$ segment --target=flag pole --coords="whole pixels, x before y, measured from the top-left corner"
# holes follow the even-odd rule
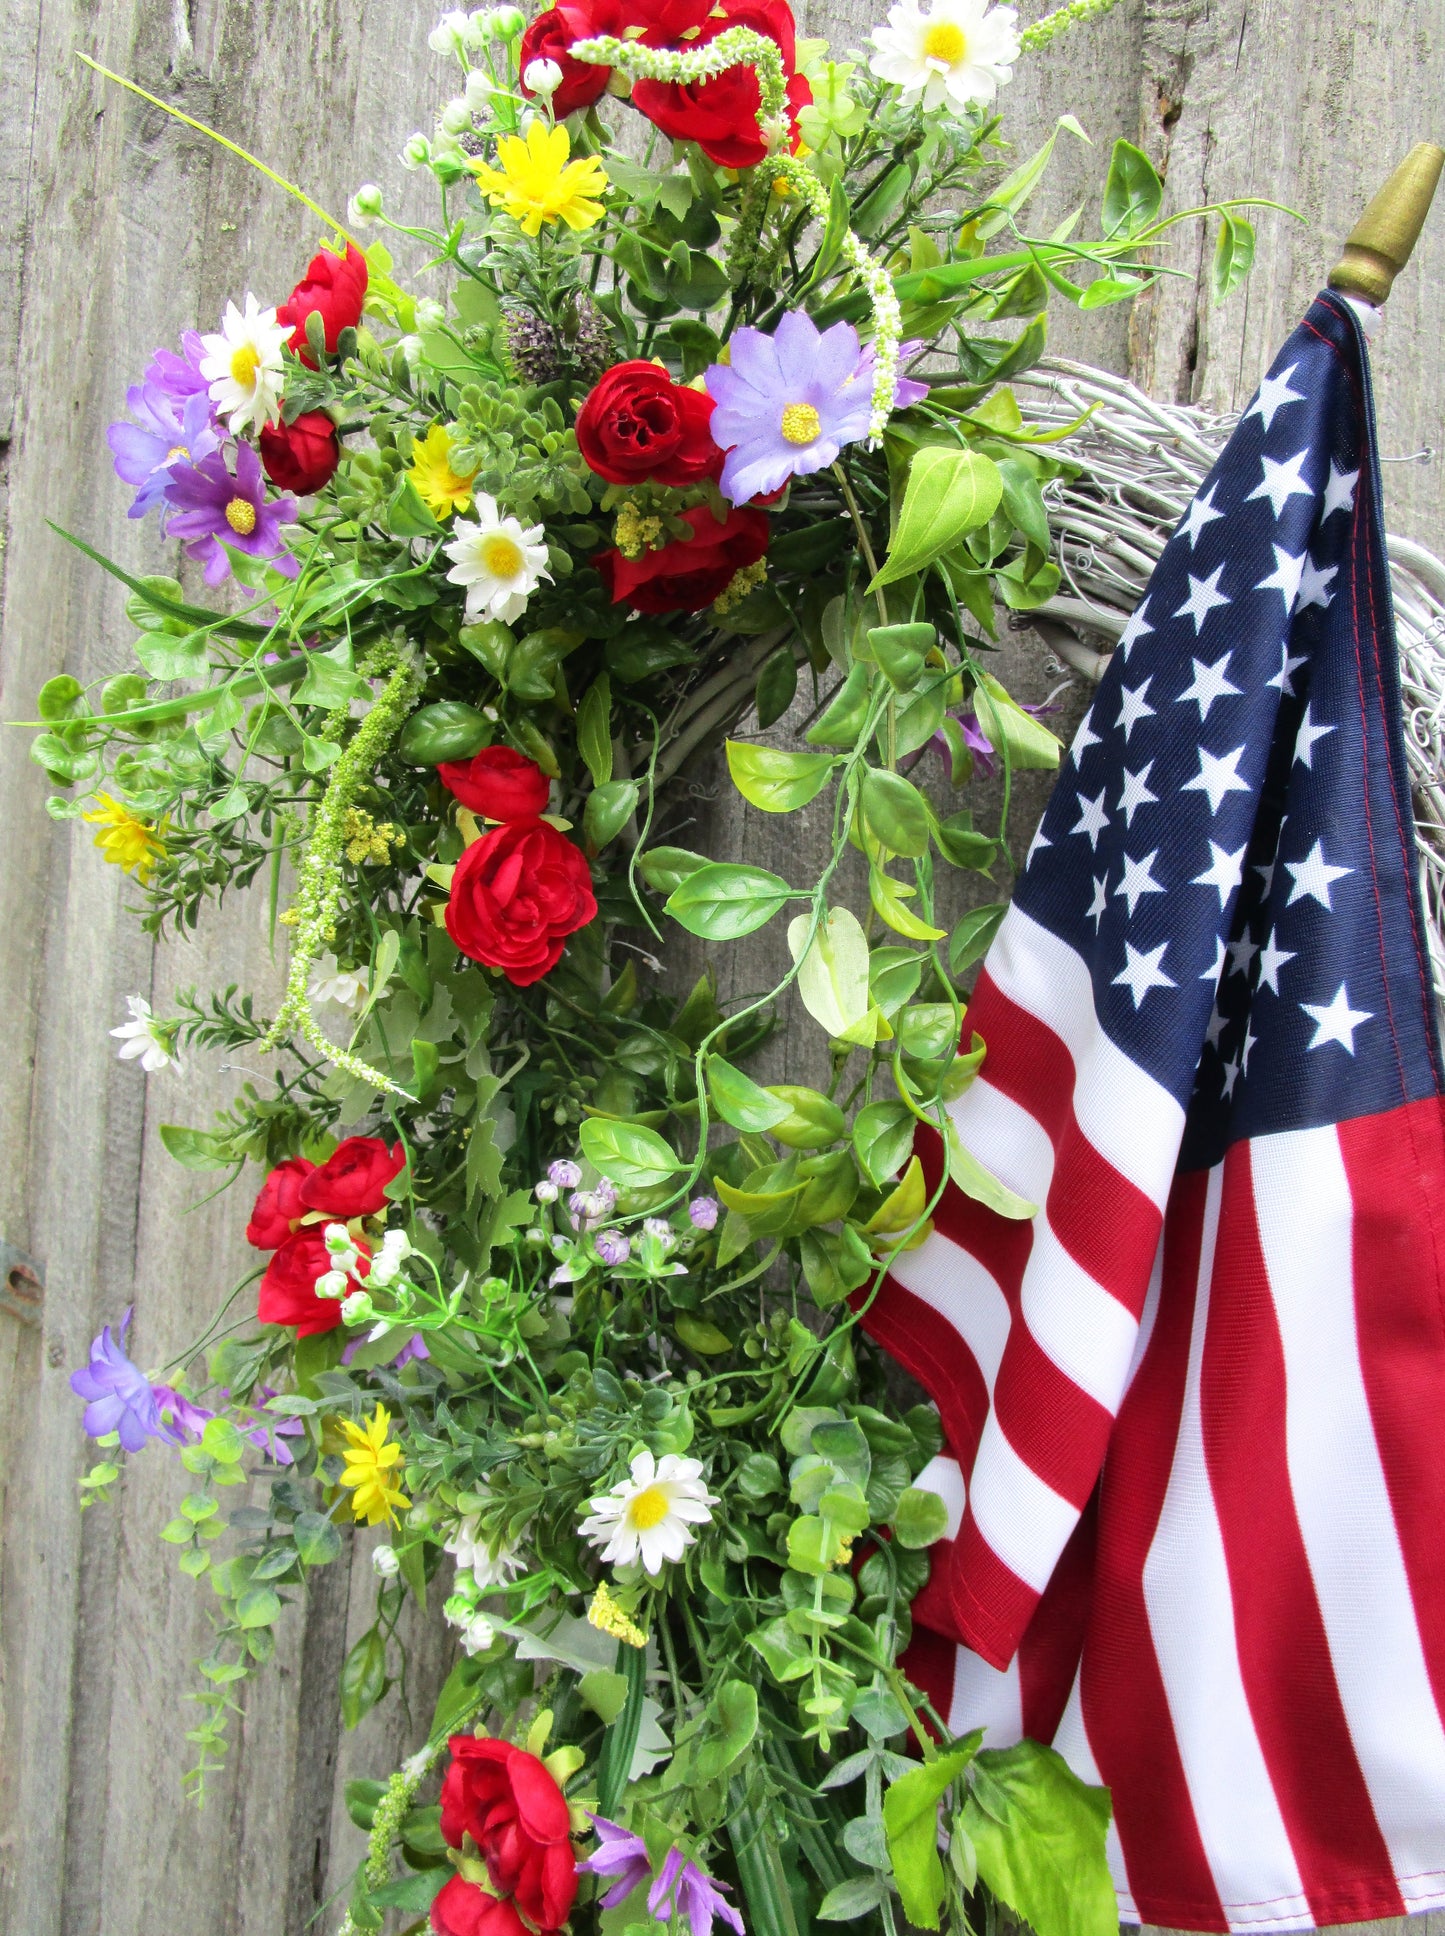
[[[1430,142],[1418,142],[1378,191],[1347,238],[1341,258],[1329,276],[1330,287],[1378,306],[1388,298],[1394,280],[1408,261],[1428,215],[1445,161],[1445,149]]]

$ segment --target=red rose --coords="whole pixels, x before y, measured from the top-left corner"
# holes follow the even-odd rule
[[[570,1810],[561,1790],[540,1759],[506,1741],[457,1734],[449,1740],[452,1759],[441,1788],[441,1831],[449,1845],[459,1848],[468,1834],[485,1862],[492,1885],[505,1896],[515,1898],[517,1908],[533,1927],[544,1932],[557,1931],[566,1921],[577,1891],[576,1862],[570,1839]]]
[[[381,1138],[356,1136],[344,1139],[330,1157],[303,1181],[299,1195],[306,1209],[317,1211],[339,1221],[381,1213],[386,1206],[385,1186],[405,1168],[406,1155],[399,1141],[390,1150]]]
[[[764,512],[748,508],[733,508],[724,523],[719,524],[707,506],[698,506],[681,514],[694,531],[692,540],[673,540],[664,547],[630,560],[614,549],[604,553],[595,561],[614,603],[628,601],[637,612],[699,611],[716,600],[738,571],[757,562],[769,548],[769,523]]]
[[[741,65],[709,80],[688,84],[637,80],[630,95],[633,105],[671,138],[694,140],[716,164],[740,170],[757,165],[768,152],[756,121],[761,97],[754,69]],[[796,146],[796,113],[813,98],[807,82],[794,72],[796,24],[786,0],[725,0],[708,15],[691,47],[703,46],[731,27],[746,26],[773,40],[780,50],[788,79],[787,102]],[[643,36],[652,44],[653,34]]]
[[[273,1169],[265,1180],[256,1200],[245,1234],[248,1242],[256,1248],[273,1250],[285,1243],[292,1234],[292,1225],[304,1215],[305,1207],[300,1198],[301,1186],[317,1167],[302,1156],[284,1161]]]
[[[529,1932],[512,1904],[498,1899],[457,1873],[446,1883],[433,1901],[431,1909],[431,1927],[437,1936],[529,1936]]]
[[[321,490],[336,472],[341,453],[334,421],[323,411],[302,412],[289,424],[283,421],[262,426],[259,439],[260,454],[267,476],[279,488],[305,497]]]
[[[710,395],[674,382],[665,370],[646,360],[629,360],[608,369],[584,400],[575,425],[579,448],[591,471],[608,482],[623,485],[649,479],[668,486],[684,487],[720,473],[725,456],[713,440],[709,427],[714,404]]]
[[[443,783],[465,807],[486,819],[502,822],[539,816],[546,808],[549,796],[549,780],[537,763],[509,747],[500,745],[482,749],[469,760],[441,762],[436,770]]]
[[[284,1241],[272,1257],[259,1288],[257,1314],[261,1323],[294,1326],[301,1337],[331,1330],[343,1322],[339,1299],[316,1296],[316,1279],[333,1268],[320,1226],[304,1226]],[[369,1251],[364,1250],[361,1277],[369,1271]],[[353,1289],[361,1287],[355,1274],[348,1280]]]
[[[543,12],[531,21],[523,34],[519,54],[519,72],[524,75],[531,60],[544,58],[554,61],[562,71],[562,80],[551,99],[552,113],[557,119],[594,104],[606,90],[612,70],[604,65],[577,61],[566,51],[577,41],[603,34],[621,34],[621,8],[612,0],[567,0]],[[530,98],[533,92],[522,83],[522,93]]]
[[[461,952],[485,965],[500,968],[515,986],[528,986],[549,972],[561,956],[565,937],[593,920],[598,912],[587,864],[579,850],[547,823],[537,819],[509,821],[466,848],[455,870],[445,918],[448,931]]]
[[[306,339],[306,319],[315,310],[323,321],[326,351],[334,353],[342,330],[359,325],[369,276],[364,255],[356,245],[349,243],[344,258],[328,250],[319,251],[312,259],[302,280],[297,284],[288,300],[277,307],[277,321],[294,327],[289,347],[308,367],[316,367]]]

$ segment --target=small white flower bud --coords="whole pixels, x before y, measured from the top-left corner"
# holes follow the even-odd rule
[[[439,116],[439,124],[447,133],[456,135],[471,127],[471,110],[465,98],[456,97],[446,103]]]
[[[368,1277],[368,1282],[372,1287],[384,1289],[390,1288],[400,1271],[400,1263],[393,1255],[383,1251],[374,1257]]]
[[[380,1578],[389,1579],[396,1577],[399,1571],[399,1559],[393,1547],[388,1544],[381,1544],[374,1549],[371,1556],[371,1561],[374,1571]]]
[[[375,1316],[374,1307],[368,1293],[364,1290],[354,1292],[344,1298],[341,1307],[343,1322],[349,1325],[355,1325],[370,1320]]]
[[[548,1204],[556,1201],[559,1195],[558,1186],[544,1178],[534,1186],[533,1194],[538,1202]]]
[[[325,1298],[342,1298],[346,1297],[348,1280],[345,1271],[334,1269],[321,1274],[315,1281],[314,1289],[317,1296]]]
[[[478,1613],[471,1618],[462,1632],[461,1645],[468,1656],[483,1652],[492,1645],[495,1637],[495,1629],[490,1619],[484,1614]]]
[[[513,5],[504,5],[495,9],[492,16],[492,30],[499,39],[510,40],[520,35],[525,25],[525,17],[520,8]]]
[[[431,50],[441,54],[461,52],[469,29],[468,15],[459,10],[453,10],[445,14],[428,36],[428,45]]]
[[[550,97],[562,83],[563,75],[560,64],[546,57],[530,61],[522,74],[523,84],[528,91],[537,96]]]
[[[424,133],[416,132],[408,139],[401,152],[401,160],[406,167],[414,169],[428,165],[431,159],[431,145]]]
[[[468,108],[473,115],[481,115],[488,111],[494,91],[494,84],[490,76],[481,68],[474,68],[466,77],[465,98]]]
[[[368,227],[381,217],[383,207],[382,192],[375,184],[363,184],[352,197],[348,206],[348,219],[356,227]]]
[[[416,321],[420,329],[434,329],[440,327],[446,320],[445,306],[433,298],[423,297],[416,301],[415,308]]]

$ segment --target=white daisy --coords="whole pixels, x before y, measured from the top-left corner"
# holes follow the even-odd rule
[[[960,108],[993,100],[1000,85],[1007,83],[1022,48],[1016,31],[1017,11],[1010,6],[989,6],[986,0],[939,0],[925,13],[915,0],[895,0],[884,25],[871,37],[876,51],[869,64],[874,75],[901,88],[905,102],[921,95],[924,109],[932,111],[948,104]]]
[[[462,1518],[453,1537],[444,1543],[444,1549],[455,1556],[459,1571],[470,1571],[478,1590],[486,1591],[505,1585],[522,1569],[523,1561],[517,1545],[501,1545],[494,1554],[484,1537],[480,1535],[478,1513]]]
[[[209,382],[209,395],[219,415],[226,418],[233,436],[248,427],[277,422],[280,415],[280,378],[283,372],[282,349],[293,333],[293,326],[278,324],[276,308],[260,308],[252,294],[246,294],[244,314],[233,302],[228,303],[219,333],[204,335],[200,372]]]
[[[118,1052],[120,1059],[140,1059],[142,1069],[149,1074],[173,1065],[179,1075],[184,1072],[175,1053],[172,1033],[154,1018],[148,1002],[138,995],[126,998],[132,1019],[127,1023],[110,1031],[111,1036],[121,1039],[123,1045]]]
[[[476,521],[457,518],[454,525],[455,539],[445,547],[445,555],[454,562],[447,579],[467,589],[466,616],[470,623],[484,618],[510,623],[520,615],[540,580],[552,576],[546,569],[547,552],[542,525],[524,528],[516,518],[502,516],[494,499],[481,492],[475,498]]]
[[[664,1561],[677,1561],[695,1538],[690,1525],[710,1523],[716,1498],[707,1491],[701,1461],[668,1454],[655,1463],[652,1452],[644,1450],[631,1460],[630,1477],[590,1502],[594,1515],[583,1522],[580,1530],[600,1551],[605,1564],[627,1564],[639,1559],[648,1574],[658,1575]]]
[[[369,977],[366,968],[341,969],[335,955],[327,954],[319,960],[309,988],[312,1003],[329,1002],[353,1012],[359,1011],[365,1004],[369,990]]]

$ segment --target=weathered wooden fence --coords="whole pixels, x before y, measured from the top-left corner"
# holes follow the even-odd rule
[[[340,1910],[322,1908],[354,1864],[360,1843],[338,1802],[344,1777],[388,1770],[425,1729],[445,1643],[413,1628],[408,1713],[394,1697],[351,1737],[340,1734],[334,1692],[348,1631],[366,1623],[372,1581],[363,1554],[325,1571],[235,1722],[232,1761],[200,1814],[181,1799],[190,1661],[206,1647],[206,1591],[179,1577],[155,1530],[171,1510],[177,1474],[161,1456],[135,1461],[114,1506],[80,1515],[76,1483],[88,1458],[67,1376],[100,1326],[134,1303],[136,1356],[156,1365],[193,1336],[240,1258],[241,1196],[193,1207],[200,1191],[159,1149],[160,1121],[203,1122],[240,1074],[201,1066],[144,1081],[108,1039],[130,993],[235,980],[266,994],[276,983],[258,907],[238,902],[190,943],[151,947],[124,911],[125,887],[75,832],[45,819],[44,782],[15,730],[0,736],[0,1012],[6,1020],[0,1075],[0,1930],[3,1936],[136,1936],[186,1928],[217,1936],[292,1936],[334,1929]],[[153,531],[127,522],[103,435],[153,345],[214,318],[228,295],[283,293],[317,240],[314,223],[243,164],[96,77],[75,58],[85,52],[240,141],[337,211],[361,178],[382,182],[394,207],[417,194],[394,157],[451,87],[425,40],[435,14],[418,0],[6,0],[0,49],[0,493],[5,535],[0,717],[28,718],[40,683],[61,668],[90,681],[127,663],[129,633],[119,589],[54,536],[51,519],[140,570],[157,566]],[[1161,395],[1238,404],[1318,284],[1367,195],[1415,138],[1437,136],[1445,84],[1443,0],[1123,0],[1113,15],[1058,46],[1046,71],[1020,69],[1008,101],[1021,147],[1071,111],[1091,133],[1092,150],[1066,140],[1041,222],[1096,194],[1112,138],[1139,139],[1166,173],[1170,206],[1257,189],[1293,206],[1305,220],[1263,216],[1258,267],[1244,294],[1217,311],[1199,287],[1200,235],[1182,228],[1170,262],[1184,274],[1140,309],[1067,320],[1055,346],[1132,373]],[[1438,548],[1445,536],[1442,464],[1418,453],[1441,442],[1443,212],[1394,296],[1376,357],[1391,526]],[[706,783],[697,792],[712,838],[760,859],[777,831]],[[847,46],[874,22],[870,7],[814,3],[807,27]],[[1025,632],[1010,640],[1010,682],[1028,698],[1045,689],[1043,653]],[[726,983],[762,986],[763,961],[734,949],[719,963]],[[1019,799],[1013,826],[1026,841],[1042,795]]]

